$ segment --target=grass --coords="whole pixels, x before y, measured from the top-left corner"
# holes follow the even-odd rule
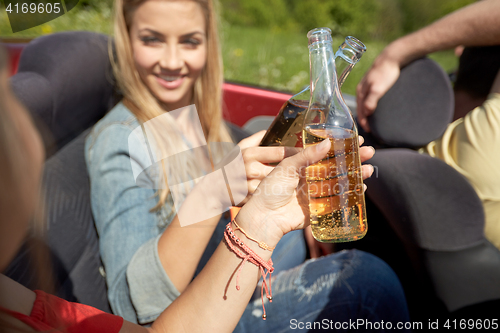
[[[273,32],[256,28],[226,26],[223,30],[223,41],[224,75],[227,80],[242,82],[289,92],[297,92],[309,83],[309,60],[306,35],[299,33]],[[367,44],[367,51],[348,77],[343,87],[343,91],[350,94],[354,94],[356,85],[379,53],[385,47],[385,43],[373,42]],[[343,38],[334,38],[333,44],[335,50],[343,42]]]
[[[287,92],[297,92],[303,87],[309,84],[309,71],[307,41],[305,33],[291,33],[280,31],[272,31],[258,28],[233,26],[224,23],[221,30],[222,50],[224,62],[224,75],[226,80],[244,83]],[[23,37],[32,38],[42,35],[63,31],[76,30],[83,30],[99,32],[109,34],[112,30],[112,10],[104,5],[97,10],[89,10],[79,4],[70,12],[43,25],[13,34],[5,10],[0,10],[0,37],[18,38]],[[354,95],[357,84],[386,44],[382,42],[366,42],[367,51],[353,70],[343,86],[343,92]],[[433,54],[431,58],[435,60],[448,72],[454,70],[457,66],[458,62],[452,51]],[[343,37],[338,37],[333,40],[334,49],[343,42]]]

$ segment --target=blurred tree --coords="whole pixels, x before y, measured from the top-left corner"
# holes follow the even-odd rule
[[[248,1],[235,0],[221,0],[223,18],[228,24],[243,26],[252,26],[282,30],[306,32],[315,27],[326,26],[330,27],[335,35],[342,36],[350,34],[365,40],[374,40],[389,41],[420,28],[459,8],[475,2],[475,0],[358,0],[255,0]]]
[[[398,0],[359,0],[355,1],[347,0],[285,0],[254,0],[250,1],[228,0],[221,0],[223,19],[230,24],[242,26],[253,26],[283,30],[306,32],[316,27],[325,26],[330,27],[335,35],[342,36],[349,34],[365,39],[369,38],[384,39],[401,33],[402,25],[402,17]]]
[[[287,7],[287,1],[283,0],[254,0],[250,1],[228,0],[220,0],[223,13],[223,17],[229,24],[248,26],[271,28],[278,30],[297,30],[297,25],[289,16],[290,14],[289,7]]]
[[[79,3],[85,7],[89,9],[100,10],[98,9],[105,8],[112,8],[113,6],[114,0],[79,0]]]
[[[336,33],[338,29],[336,23],[331,16],[332,1],[318,0],[300,1],[302,0],[293,0],[289,1],[291,13],[290,19],[296,21],[301,32],[306,32],[314,28],[327,26],[331,28],[332,32]]]
[[[343,36],[350,34],[365,40],[374,40],[389,41],[427,25],[453,11],[472,3],[477,0],[334,0],[220,0],[223,20],[231,25],[269,28],[277,31],[306,32],[314,27],[329,26],[336,35]],[[104,8],[112,8],[113,0],[80,0],[81,4],[90,10],[95,10],[99,11]]]
[[[403,34],[403,17],[400,5],[398,0],[378,0],[378,10],[377,21],[375,25],[371,28],[370,35],[370,39],[380,40],[385,41],[389,41],[395,39]]]
[[[403,18],[403,32],[406,34],[419,29],[429,24],[451,12],[465,6],[476,2],[476,0],[441,0],[437,1],[433,0],[399,0]]]

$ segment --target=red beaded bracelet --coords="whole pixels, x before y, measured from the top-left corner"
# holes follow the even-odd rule
[[[272,259],[267,262],[265,261],[252,250],[245,245],[235,234],[231,226],[231,222],[229,222],[225,229],[224,235],[226,242],[232,251],[239,257],[243,259],[243,260],[239,267],[236,282],[236,289],[240,291],[239,280],[239,275],[244,264],[248,261],[259,267],[263,280],[261,290],[261,295],[263,310],[263,320],[266,320],[267,317],[264,304],[264,289],[266,292],[266,296],[272,303],[272,294],[271,283],[272,273],[274,270]],[[266,281],[266,280],[267,274],[269,274],[269,288]],[[240,250],[236,247],[237,246],[242,249]],[[227,299],[225,295],[223,299]]]

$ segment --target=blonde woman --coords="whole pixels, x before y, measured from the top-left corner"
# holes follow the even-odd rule
[[[205,268],[177,299],[163,312],[150,328],[141,327],[118,316],[106,313],[86,305],[68,302],[39,290],[32,291],[0,274],[0,332],[90,332],[94,333],[163,332],[231,332],[235,328],[251,297],[258,280],[258,267],[249,263],[242,267],[239,281],[240,291],[236,290],[234,278],[228,287],[225,300],[222,296],[229,277],[242,261],[222,241]],[[17,251],[28,229],[28,223],[32,218],[37,204],[44,157],[42,142],[26,110],[16,99],[8,86],[5,52],[0,47],[0,159],[0,270],[4,270]],[[329,140],[321,145],[306,150],[282,161],[281,166],[294,171],[287,174],[275,172],[264,180],[260,186],[278,186],[284,190],[280,194],[268,196],[262,191],[252,197],[242,209],[237,219],[240,226],[257,238],[274,247],[285,232],[304,227],[307,220],[297,202],[295,189],[299,181],[299,169],[324,157],[330,146]],[[387,266],[376,266],[381,262],[371,256],[361,256],[365,271],[372,275],[373,282],[365,286],[369,295],[373,295],[378,304],[380,297],[389,302],[394,297],[401,302],[401,291],[396,278]],[[234,231],[262,260],[268,261],[272,253],[247,240],[241,232]],[[362,150],[363,159],[369,158],[374,154],[367,148]],[[381,311],[382,307],[378,306],[370,310]],[[375,300],[367,299],[367,307]],[[369,269],[378,267],[373,273]],[[385,306],[398,306],[392,303]]]
[[[229,220],[219,215],[189,227],[182,227],[173,201],[190,200],[193,180],[199,177],[198,162],[211,157],[184,153],[191,148],[201,146],[203,142],[232,141],[228,131],[222,120],[221,96],[222,72],[213,0],[173,1],[117,0],[115,4],[115,75],[125,98],[95,126],[86,143],[86,158],[91,181],[92,210],[100,239],[101,256],[105,267],[109,298],[113,312],[130,321],[142,324],[150,324],[182,293],[186,292],[193,278],[220,242],[224,228]],[[288,233],[282,247],[274,250],[273,257],[277,264],[287,262],[279,270],[296,267],[286,275],[278,275],[274,283],[278,291],[273,300],[274,312],[263,325],[261,300],[249,304],[240,323],[240,330],[249,330],[286,328],[290,319],[305,316],[312,319],[318,316],[328,318],[333,314],[332,309],[350,299],[353,306],[352,311],[341,310],[343,316],[334,311],[336,316],[346,318],[367,317],[365,310],[375,308],[384,302],[359,307],[359,298],[366,293],[360,288],[364,269],[372,266],[366,254],[354,251],[326,257],[325,262],[317,261],[304,264],[305,245],[301,234]],[[154,131],[155,138],[162,138],[161,143],[152,149],[166,156],[177,155],[178,160],[168,159],[157,165],[146,180],[158,185],[152,189],[140,186],[135,181],[128,141],[134,130],[160,117],[163,124]],[[252,195],[259,182],[274,169],[266,164],[281,161],[285,155],[284,147],[259,148],[260,134],[240,142],[246,173],[248,192]],[[196,135],[195,122],[175,112],[191,104],[195,104],[205,138]],[[317,280],[329,286],[320,293],[311,293]],[[192,311],[211,311],[201,299]],[[175,190],[164,184],[188,184]],[[194,203],[187,210],[197,211],[196,199]],[[260,212],[256,209],[253,214],[260,217]],[[348,272],[344,282],[342,272]],[[329,297],[329,292],[334,292],[337,296]],[[387,316],[395,314],[385,309]],[[276,258],[277,253],[286,259]],[[340,288],[333,288],[340,281]],[[296,290],[302,290],[302,297]]]

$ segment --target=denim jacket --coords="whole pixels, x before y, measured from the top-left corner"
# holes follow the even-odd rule
[[[139,124],[137,118],[120,102],[101,120],[96,124],[86,141],[85,156],[91,184],[91,204],[96,226],[99,236],[100,252],[105,269],[108,289],[108,296],[113,312],[129,321],[143,324],[152,322],[180,294],[166,273],[159,259],[157,246],[160,236],[173,219],[173,204],[171,196],[159,212],[149,212],[156,205],[158,199],[155,195],[155,190],[138,187],[133,176],[128,146],[128,137]]]

